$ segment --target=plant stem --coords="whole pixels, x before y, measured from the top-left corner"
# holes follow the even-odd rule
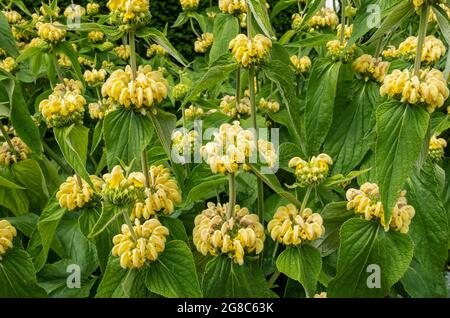
[[[137,242],[138,238],[135,232],[128,213],[124,210],[122,213],[125,221],[135,242]]]
[[[311,185],[309,188],[308,186],[306,193],[302,202],[301,208],[300,212],[301,212],[305,209],[309,199],[312,189]]]
[[[66,173],[69,175],[73,174],[72,173],[72,169],[71,171],[67,166],[56,154],[45,142],[43,142],[44,152],[60,166],[64,171]]]
[[[254,71],[250,69],[249,70],[249,88],[250,98],[251,110],[252,128],[255,129],[255,137],[257,137],[256,131],[257,127],[256,112],[256,108],[255,91],[254,84],[255,78]]]
[[[427,30],[429,11],[430,8],[428,4],[424,4],[423,8],[421,10],[420,17],[420,21],[418,33],[418,38],[417,49],[414,66],[414,75],[419,76],[419,73],[421,65],[421,61],[423,50],[423,46],[425,41]]]
[[[150,183],[148,166],[148,162],[147,147],[145,147],[141,154],[142,168],[145,178],[145,188],[150,188]]]
[[[346,24],[345,19],[345,9],[347,2],[346,0],[341,0],[341,30],[340,41],[341,47],[344,43],[345,37],[345,28]]]
[[[227,213],[227,219],[229,219],[233,216],[234,208],[236,204],[236,174],[234,173],[230,173],[229,176],[229,199]]]
[[[193,21],[193,20],[194,19],[190,18],[189,17],[190,23],[191,28],[194,33],[196,37],[200,38],[201,36],[197,31],[195,28]]]
[[[269,288],[272,288],[275,282],[280,275],[281,273],[277,268],[271,277],[268,282]]]
[[[53,62],[54,60],[55,69],[57,74],[58,80],[59,78],[60,83],[64,83],[64,77],[63,77],[61,69],[57,59],[56,53],[55,52],[53,48],[51,55],[52,54],[54,55]]]
[[[81,177],[77,174],[76,175],[77,182],[79,187],[82,187],[83,186]]]
[[[136,54],[135,35],[134,30],[130,30],[129,33],[129,43],[131,52],[130,57],[130,65],[132,70],[133,78],[133,80],[136,76],[137,65],[136,62]]]
[[[4,126],[3,127],[3,123],[0,122],[0,128],[1,132],[7,143],[9,147],[11,152],[13,153],[17,153],[16,149],[15,148],[12,143],[11,139],[10,139],[8,134]]]
[[[241,81],[240,77],[241,73],[240,67],[238,67],[236,71],[236,91],[235,95],[236,101],[236,107],[239,104],[240,98],[241,85]]]
[[[375,56],[374,56],[376,60],[378,60],[381,53],[381,51],[383,47],[384,38],[382,37],[380,37],[379,41],[378,41],[375,53]]]

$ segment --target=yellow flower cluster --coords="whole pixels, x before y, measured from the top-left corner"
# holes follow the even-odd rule
[[[299,245],[304,241],[311,241],[316,239],[323,235],[325,231],[323,224],[323,220],[320,214],[311,212],[313,211],[309,208],[305,208],[303,211],[299,211],[293,204],[289,204],[286,206],[280,206],[275,213],[272,220],[268,224],[267,228],[270,233],[273,240],[286,245],[293,245],[295,246]]]
[[[40,38],[47,42],[52,42],[50,43],[57,42],[63,40],[66,34],[66,30],[63,29],[63,25],[58,22],[48,23],[42,23],[40,22],[36,24],[37,31],[38,29],[38,34]]]
[[[48,98],[41,101],[39,105],[39,109],[49,126],[54,127],[59,127],[68,125],[82,121],[83,115],[85,110],[84,107],[86,100],[82,95],[82,83],[79,81],[64,79],[64,83],[57,84],[54,88],[52,93]]]
[[[59,53],[57,54],[58,58],[58,64],[61,66],[68,67],[72,67],[72,63],[68,56],[62,53]]]
[[[445,139],[441,138],[437,138],[437,136],[433,135],[430,141],[429,148],[429,156],[435,161],[439,161],[444,155],[444,149],[447,145],[447,143]]]
[[[184,114],[187,120],[192,120],[196,118],[201,117],[204,115],[204,112],[202,108],[201,107],[197,107],[193,105],[190,105],[190,107],[186,109]]]
[[[54,10],[46,10],[46,8],[42,5],[40,8],[40,10],[41,14],[45,17],[51,17],[56,18],[58,17],[60,12],[60,8],[57,6],[55,6]]]
[[[268,111],[276,113],[277,112],[280,110],[280,105],[277,101],[267,100],[263,98],[262,97],[259,101],[259,109],[264,110],[268,110]]]
[[[0,56],[6,56],[7,55],[6,51],[2,48],[0,48]]]
[[[221,100],[219,107],[222,112],[228,116],[232,117],[233,118],[240,118],[240,117],[249,115],[251,111],[250,99],[247,97],[242,98],[239,102],[240,103],[236,103],[236,98],[235,96],[225,95]]]
[[[390,63],[379,60],[366,53],[355,60],[352,65],[353,71],[359,74],[368,82],[369,78],[381,83],[384,79],[389,69]]]
[[[117,165],[112,168],[111,173],[104,174],[103,177],[104,182],[102,189],[102,193],[107,199],[109,201],[116,205],[124,205],[128,203],[132,203],[140,199],[144,199],[144,193],[145,177],[143,173],[139,172],[132,172],[126,177],[121,166]]]
[[[439,4],[439,6],[444,10],[450,20],[450,6],[444,3]],[[436,22],[437,20],[436,16],[433,10],[430,10],[429,21],[430,22]]]
[[[4,142],[0,148],[0,164],[5,165],[10,165],[15,163],[21,161],[28,159],[28,158],[31,153],[31,151],[25,143],[18,137],[14,137],[10,140],[15,150],[10,149],[8,142]]]
[[[106,70],[102,69],[98,70],[94,69],[92,71],[88,70],[85,71],[84,76],[84,80],[90,85],[95,85],[95,84],[103,82],[107,74]]]
[[[270,167],[274,167],[275,163],[277,163],[278,157],[277,153],[273,144],[273,143],[263,139],[259,139],[261,140],[258,140],[258,150],[263,159],[265,164]]]
[[[15,227],[14,227],[6,220],[0,220],[0,262],[3,258],[1,257],[6,254],[7,250],[13,247],[13,239],[17,234]]]
[[[1,11],[5,16],[7,20],[8,24],[16,24],[21,22],[22,20],[22,16],[17,11],[13,10],[4,10],[2,11]]]
[[[442,41],[434,36],[430,35],[425,38],[425,42],[423,46],[422,56],[421,57],[421,62],[429,64],[437,63],[446,53],[446,49]],[[397,55],[402,57],[407,60],[414,60],[416,55],[418,43],[418,37],[410,36],[404,41],[400,44],[397,53]]]
[[[299,30],[300,27],[302,22],[303,22],[303,18],[301,14],[297,13],[294,13],[291,18],[292,22],[291,23],[291,28],[294,30]]]
[[[88,183],[84,180],[75,176],[70,176],[60,185],[59,190],[56,194],[56,197],[61,207],[68,210],[73,210],[82,208],[88,205],[95,199],[95,195],[94,191]],[[94,187],[96,192],[101,190],[103,182],[101,178],[100,178],[91,174],[90,179]]]
[[[89,68],[94,68],[95,66],[95,61],[79,55],[77,59],[80,64],[81,65],[82,65]]]
[[[8,57],[1,61],[0,62],[0,69],[2,69],[10,73],[14,71],[16,69],[17,65],[16,61],[15,59],[11,57]]]
[[[164,56],[166,53],[166,52],[165,48],[160,45],[156,44],[152,44],[147,50],[146,54],[148,58],[150,58],[156,55]]]
[[[95,119],[102,120],[106,115],[108,111],[108,106],[107,102],[104,98],[102,101],[91,103],[88,105],[89,113],[90,117],[95,120]]]
[[[320,294],[316,294],[315,293],[314,298],[327,298],[327,292],[321,292]]]
[[[129,45],[121,45],[115,48],[114,49],[115,54],[121,59],[124,60],[128,60],[130,57],[131,53],[131,49]]]
[[[119,234],[113,237],[113,243],[112,256],[120,256],[120,264],[123,269],[141,269],[147,261],[155,261],[165,248],[166,236],[169,236],[169,230],[156,219],[151,219],[146,221],[141,225],[137,218],[133,227],[133,230],[137,238],[136,242],[129,227],[125,224],[123,224],[121,230],[122,234]]]
[[[88,3],[86,8],[87,10],[87,14],[90,15],[94,15],[98,13],[99,11],[100,5],[97,3]]]
[[[308,22],[309,26],[314,29],[319,28],[329,27],[334,29],[338,24],[339,23],[339,19],[335,11],[329,8],[325,8],[320,9]]]
[[[182,8],[184,11],[193,10],[197,9],[197,8],[199,4],[199,0],[180,0],[180,5],[181,3]]]
[[[194,223],[193,238],[194,243],[198,251],[205,256],[209,254],[213,256],[220,254],[227,254],[236,263],[240,265],[244,265],[244,256],[251,253],[260,254],[263,249],[265,237],[264,230],[256,214],[250,214],[247,208],[242,208],[236,204],[234,208],[234,214],[231,218],[227,220],[226,215],[228,204],[220,205],[209,202],[206,209],[200,214],[196,216]]]
[[[436,69],[426,70],[421,70],[419,76],[415,76],[414,71],[406,70],[393,70],[395,71],[385,77],[384,82],[380,89],[380,94],[383,96],[387,95],[394,98],[398,99],[402,102],[408,103],[413,105],[416,104],[421,103],[425,104],[429,112],[434,112],[435,108],[443,106],[444,102],[449,96],[449,90],[447,86],[446,81],[443,76],[442,72]]]
[[[93,43],[99,43],[103,41],[105,34],[101,31],[92,31],[88,33],[88,40]]]
[[[326,154],[319,154],[317,157],[313,156],[310,161],[306,161],[298,157],[292,158],[289,162],[289,168],[295,168],[295,174],[297,178],[297,181],[301,187],[309,186],[313,185],[317,185],[325,181],[329,173],[330,168],[333,163],[331,157]]]
[[[349,61],[347,60],[351,59],[357,48],[355,44],[353,44],[350,48],[346,49],[347,43],[346,39],[341,46],[341,44],[340,40],[333,40],[328,42],[327,42],[326,46],[327,48],[328,54],[333,60],[337,60],[341,58],[341,56],[344,60],[345,61]]]
[[[213,45],[214,37],[212,33],[206,32],[207,33],[203,33],[200,37],[198,37],[194,44],[194,48],[195,52],[200,53],[204,53],[208,51],[211,47]]]
[[[353,32],[353,24],[351,25],[345,25],[344,37],[345,39],[349,39],[351,36]],[[340,38],[341,36],[342,23],[337,26],[337,37]]]
[[[229,46],[235,59],[242,67],[247,68],[257,67],[268,58],[269,53],[272,46],[272,41],[268,38],[260,34],[256,35],[253,39],[249,39],[245,34],[240,34],[230,42]]]
[[[243,13],[246,13],[248,9],[246,0],[219,0],[219,9],[224,13],[232,14],[235,15],[239,15]]]
[[[358,189],[349,189],[346,194],[347,200],[347,209],[349,210],[353,209],[357,213],[364,214],[365,220],[379,219],[382,225],[385,226],[384,209],[381,201],[380,200],[379,188],[377,184],[373,183],[365,183]],[[390,228],[405,234],[409,231],[409,226],[415,214],[415,209],[411,206],[407,204],[406,196],[406,192],[402,191],[398,200],[395,205],[391,219],[389,223]]]
[[[295,73],[300,74],[305,73],[309,71],[311,67],[311,61],[309,57],[307,56],[299,57],[295,55],[294,55],[290,57],[290,60],[292,64],[292,67]]]
[[[221,174],[237,172],[240,166],[246,163],[246,159],[250,157],[254,150],[255,146],[255,136],[251,131],[243,129],[238,121],[234,121],[232,125],[227,123],[221,125],[218,132],[215,136],[213,141],[208,143],[200,149],[202,155],[211,168],[212,172]]]
[[[176,100],[182,100],[186,95],[190,88],[187,84],[182,83],[178,83],[180,84],[175,85],[172,90],[173,98]]]
[[[146,198],[144,202],[138,202],[134,205],[131,216],[131,219],[140,218],[148,219],[157,213],[160,212],[167,215],[173,212],[175,205],[180,204],[182,199],[176,180],[172,178],[170,170],[161,165],[157,166],[151,166],[149,170],[149,177],[150,183],[149,188],[145,189]]]
[[[64,16],[69,19],[74,19],[85,15],[86,13],[86,9],[79,5],[76,5],[72,4],[67,7],[64,12]]]
[[[101,90],[103,97],[108,97],[115,103],[126,108],[133,107],[139,109],[143,107],[151,107],[161,102],[167,97],[168,91],[168,83],[161,71],[153,71],[151,65],[140,66],[136,72],[136,76],[133,80],[133,73],[131,68],[128,64],[124,70],[120,69],[113,72],[103,85]]]
[[[45,41],[38,37],[34,38],[33,38],[28,45],[28,47],[37,47],[45,45]]]
[[[171,140],[173,149],[181,156],[192,153],[194,149],[194,143],[198,138],[199,136],[197,131],[193,130],[192,130],[188,132],[184,132],[177,130],[172,133]],[[181,160],[184,158],[180,158]]]
[[[119,24],[135,24],[143,22],[144,20],[148,18],[150,14],[149,9],[149,0],[110,0],[107,2],[107,6],[113,16],[113,20]],[[120,19],[117,22],[116,19]]]

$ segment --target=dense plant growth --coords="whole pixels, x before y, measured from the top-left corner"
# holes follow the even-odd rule
[[[445,153],[450,129],[449,75],[450,71],[450,0],[282,0],[269,3],[263,0],[178,1],[178,18],[168,29],[155,27],[154,21],[160,19],[146,0],[116,0],[71,4],[55,0],[36,5],[13,0],[0,2],[0,297],[447,297],[449,284],[448,259],[450,207],[450,161]],[[175,48],[173,33],[194,34],[187,58]],[[273,30],[283,14],[294,11],[288,30],[280,34]]]

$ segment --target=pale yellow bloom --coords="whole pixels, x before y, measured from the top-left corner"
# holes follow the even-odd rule
[[[182,83],[178,83],[180,84],[175,85],[172,90],[173,98],[176,100],[182,100],[185,96],[189,90],[191,88],[186,84]]]
[[[235,15],[238,15],[242,13],[246,13],[248,9],[246,0],[219,0],[219,8],[222,12]]]
[[[421,59],[421,62],[429,64],[433,64],[438,62],[446,53],[446,49],[442,41],[434,36],[430,35],[425,38]],[[398,55],[402,57],[407,60],[414,60],[417,54],[418,38],[413,36],[410,36],[404,41],[399,45],[398,51]]]
[[[84,180],[80,178],[81,184],[79,184],[78,176],[74,175],[67,178],[65,182],[60,185],[59,190],[56,194],[56,197],[61,207],[66,209],[70,211],[71,210],[79,209],[85,207],[95,199],[94,189]],[[100,191],[103,183],[102,179],[91,174],[90,179],[95,188],[95,191]]]
[[[86,104],[86,100],[82,95],[82,83],[74,80],[64,79],[64,83],[57,84],[53,90],[52,94],[48,98],[41,101],[39,105],[39,109],[49,126],[54,127],[59,127],[69,125],[73,123],[81,122],[85,111],[84,106]]]
[[[95,119],[102,120],[110,110],[108,105],[107,100],[103,99],[102,101],[94,102],[96,103],[91,103],[88,105],[89,113],[90,117],[95,120]]]
[[[136,202],[138,200],[142,200],[145,198],[144,185],[145,177],[143,173],[139,172],[134,172],[125,177],[124,172],[121,166],[117,165],[113,167],[110,173],[104,174],[103,177],[104,182],[102,189],[102,193],[106,199],[116,205],[123,205]]]
[[[18,137],[14,137],[10,140],[15,150],[10,149],[9,145],[6,141],[1,145],[0,150],[0,165],[10,165],[15,163],[21,161],[28,159],[31,151],[27,145]]]
[[[314,29],[319,28],[329,27],[333,29],[338,25],[339,21],[339,19],[335,11],[331,9],[325,7],[321,9],[307,22],[309,26]]]
[[[103,41],[105,34],[101,31],[90,31],[88,34],[88,40],[93,43],[98,43]]]
[[[366,81],[370,78],[378,82],[383,82],[389,68],[390,63],[379,60],[366,53],[355,60],[352,65],[353,70],[357,73],[364,77]]]
[[[197,8],[199,4],[199,0],[180,0],[180,4],[181,4],[183,10],[187,11],[188,10],[193,10],[197,9]]]
[[[344,36],[345,39],[349,39],[351,36],[353,32],[353,24],[351,25],[345,25],[345,29]],[[342,26],[340,23],[337,27],[337,35],[339,39],[341,36],[341,32]]]
[[[247,208],[242,208],[238,205],[235,205],[233,215],[227,220],[226,213],[228,208],[228,204],[220,205],[209,202],[206,209],[200,214],[196,216],[194,222],[195,226],[193,232],[193,242],[199,252],[205,256],[209,254],[215,256],[222,254],[227,254],[236,263],[240,265],[244,265],[244,255],[253,253],[258,254],[262,252],[265,238],[264,229],[256,214],[250,214]]]
[[[221,100],[219,107],[220,110],[225,114],[233,118],[241,118],[242,116],[246,116],[250,114],[251,110],[250,99],[247,97],[242,98],[239,102],[240,103],[236,103],[236,99],[235,96],[225,95]]]
[[[289,204],[286,206],[280,206],[275,213],[272,220],[268,224],[267,228],[270,233],[273,240],[286,245],[292,245],[296,246],[305,241],[311,241],[316,239],[323,235],[325,231],[323,224],[323,220],[320,214],[311,212],[313,211],[309,207],[300,212],[293,204]]]
[[[385,77],[383,84],[380,89],[380,93],[383,97],[386,95],[398,99],[403,102],[413,105],[421,103],[425,105],[429,112],[434,112],[435,109],[443,106],[445,101],[449,96],[449,89],[441,71],[436,69],[426,70],[420,70],[419,76],[415,76],[414,71],[406,70],[395,70],[390,74]]]
[[[242,67],[247,68],[257,67],[267,59],[269,54],[272,47],[272,41],[268,38],[263,35],[259,34],[254,37],[255,38],[250,39],[244,34],[239,34],[230,42],[229,47],[235,59]]]
[[[88,3],[86,8],[87,10],[87,14],[90,15],[94,15],[98,13],[99,11],[100,5],[97,3]]]
[[[354,44],[347,49],[346,50],[347,43],[346,39],[341,46],[341,44],[340,40],[333,40],[328,42],[327,42],[326,46],[327,48],[328,54],[333,60],[337,60],[343,57],[345,61],[347,61],[352,58],[352,57],[356,50],[356,45]]]
[[[388,48],[382,52],[382,56],[387,59],[391,60],[396,58],[400,56],[400,52],[395,48],[397,47],[390,45],[392,46],[388,46]]]
[[[7,20],[8,24],[13,25],[11,24],[16,24],[22,21],[22,16],[17,11],[13,10],[5,10],[1,11],[5,16]]]
[[[326,292],[322,292],[320,294],[316,294],[315,293],[314,298],[327,298],[327,294]]]
[[[2,69],[10,73],[14,71],[16,69],[17,65],[16,61],[15,59],[11,57],[8,57],[3,60],[0,61],[0,69]]]
[[[112,256],[120,256],[120,264],[123,269],[140,269],[149,261],[151,262],[156,260],[160,254],[164,251],[165,247],[166,238],[169,234],[169,230],[156,219],[151,219],[146,221],[141,225],[139,219],[135,219],[135,225],[133,226],[133,230],[137,238],[135,240],[129,227],[125,224],[122,225],[121,231],[122,233],[113,237],[113,243]]]
[[[263,98],[261,98],[258,105],[261,110],[268,110],[268,111],[276,113],[277,112],[280,110],[280,105],[277,101],[267,100]]]
[[[293,30],[299,30],[300,27],[302,22],[303,22],[303,18],[301,14],[297,13],[294,13],[291,18],[292,22],[291,21],[291,26]]]
[[[28,47],[34,47],[43,46],[45,43],[45,41],[38,37],[37,38],[33,38],[28,45]]]
[[[432,160],[437,161],[441,159],[444,155],[445,150],[444,150],[447,146],[447,142],[445,139],[441,138],[437,138],[437,136],[433,135],[430,141],[429,150],[429,154],[432,159]]]
[[[7,250],[12,248],[13,246],[13,239],[17,234],[15,227],[10,224],[7,220],[0,220],[0,261],[1,261],[7,252]]]
[[[166,55],[166,51],[165,48],[160,45],[156,44],[152,44],[147,50],[146,55],[150,58],[156,55],[158,55],[162,56]]]
[[[38,32],[39,37],[45,41],[48,42],[58,42],[64,39],[67,30],[63,29],[63,25],[58,22],[48,23],[44,23],[38,22],[36,25]]]
[[[98,70],[94,69],[92,71],[88,70],[85,71],[84,76],[84,80],[90,85],[94,85],[98,83],[103,82],[107,74],[106,70],[102,69]]]
[[[323,183],[327,177],[329,173],[330,168],[333,163],[331,157],[326,154],[321,154],[316,157],[314,155],[309,162],[297,157],[292,158],[289,162],[289,168],[295,168],[295,175],[296,175],[298,184],[302,187],[313,185],[317,185]]]
[[[128,60],[130,57],[131,53],[131,49],[129,45],[121,45],[115,48],[114,47],[114,51],[119,58],[123,60]]]
[[[49,17],[56,18],[58,17],[60,12],[60,9],[57,5],[54,10],[50,12],[50,11],[45,10],[44,6],[41,6],[40,9],[41,14],[45,17]]]
[[[107,2],[107,6],[111,13],[119,19],[118,23],[124,24],[133,23],[131,24],[139,23],[143,21],[149,17],[149,0],[110,0]]]
[[[184,114],[187,120],[192,120],[196,118],[201,117],[204,115],[203,109],[201,107],[197,107],[193,105],[190,105],[190,107],[186,109]]]
[[[161,71],[153,71],[151,65],[139,66],[134,80],[131,67],[128,64],[124,70],[120,69],[113,72],[108,79],[103,85],[101,91],[103,96],[110,98],[112,102],[129,109],[131,107],[139,109],[145,107],[151,107],[163,101],[168,96],[168,83]]]
[[[290,60],[292,64],[292,68],[294,69],[295,73],[300,74],[305,73],[309,71],[311,67],[311,61],[309,57],[307,56],[299,57],[295,55],[294,55],[290,57]]]
[[[347,209],[349,210],[353,209],[356,213],[363,214],[366,220],[370,220],[374,219],[379,220],[382,225],[385,226],[384,208],[381,202],[378,185],[374,183],[365,183],[358,189],[351,188],[347,191],[346,195],[348,203],[347,204]],[[391,228],[402,233],[407,233],[412,219],[415,215],[415,211],[413,207],[407,204],[406,196],[406,192],[402,191],[393,210],[393,214],[389,223],[390,228]]]
[[[64,12],[64,16],[69,19],[73,19],[81,17],[85,15],[86,13],[86,9],[79,5],[75,5],[73,4],[67,7]]]
[[[194,44],[195,46],[194,50],[198,53],[204,53],[208,51],[211,47],[213,43],[214,39],[214,37],[212,33],[210,33],[206,32],[201,35],[201,37],[197,38],[197,39]]]

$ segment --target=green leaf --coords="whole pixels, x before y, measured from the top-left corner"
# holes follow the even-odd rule
[[[2,176],[0,176],[0,186],[12,189],[25,189],[25,188],[13,182]]]
[[[1,256],[3,258],[0,262],[0,298],[25,298],[46,297],[45,291],[37,284],[35,271],[32,260],[29,254],[23,249],[19,240],[14,240],[12,249],[8,250],[6,254]]]
[[[193,298],[202,297],[195,267],[193,255],[186,243],[179,241],[171,241],[166,244],[164,251],[158,256],[157,260],[150,264],[145,280],[147,288],[152,292],[166,297],[185,298]]]
[[[318,35],[313,35],[287,45],[285,46],[288,47],[293,47],[297,48],[304,47],[312,47],[319,46],[323,45],[332,40],[336,40],[336,36],[333,34],[320,34]]]
[[[178,219],[170,217],[171,216],[159,216],[158,218],[159,220],[162,224],[163,225],[169,229],[169,234],[168,239],[171,240],[179,240],[184,242],[189,245],[189,239],[186,230],[182,221]]]
[[[66,210],[61,208],[55,197],[52,197],[43,211],[40,217],[36,228],[31,237],[28,248],[28,251],[33,258],[33,262],[37,272],[42,269],[46,262],[49,251],[55,237],[56,230]]]
[[[340,62],[336,63],[325,59],[319,59],[314,64],[311,73],[306,97],[305,120],[304,122],[306,135],[306,142],[307,154],[311,156],[318,154],[331,126],[333,119],[333,111],[337,87],[340,68],[342,64]]]
[[[26,192],[31,204],[36,211],[40,211],[46,204],[49,198],[49,195],[44,175],[37,161],[30,159],[18,162],[12,166],[12,171],[16,178],[22,186],[24,186],[28,191]]]
[[[157,44],[161,45],[166,51],[180,63],[184,66],[187,66],[188,62],[172,45],[165,35],[161,32],[155,28],[146,27],[138,30],[136,33],[136,37],[146,38],[150,39]]]
[[[228,64],[226,65],[219,65],[208,68],[206,72],[195,84],[189,92],[184,99],[182,103],[183,107],[185,105],[193,98],[204,91],[212,88],[217,84],[226,80],[229,74],[237,69],[238,65],[236,64]]]
[[[7,20],[4,14],[0,12],[0,48],[3,48],[8,54],[9,55],[14,57],[18,55],[19,53],[18,48],[17,50],[16,42],[13,37]]]
[[[405,181],[418,159],[420,154],[430,118],[428,112],[421,107],[412,106],[396,101],[388,101],[378,107],[376,114],[377,140],[375,155],[377,178],[383,205],[385,208],[385,219],[389,220],[391,216],[391,210],[394,206],[404,185]]]
[[[220,255],[211,259],[206,266],[205,274],[203,278],[202,287],[205,297],[210,298],[259,298],[271,296],[271,292],[266,281],[263,273],[258,266],[252,266],[246,262],[241,266],[233,262],[233,260],[226,255]]]
[[[373,82],[368,82],[364,83],[356,82],[354,86],[343,89],[342,94],[353,95],[349,102],[344,96],[338,96],[334,114],[334,120],[324,145],[324,152],[330,155],[333,159],[333,173],[347,173],[358,166],[374,143],[376,138],[375,129],[375,120],[374,111],[379,101],[379,89],[377,84]]]
[[[96,298],[126,298],[147,297],[151,296],[150,293],[145,286],[145,280],[146,270],[124,269],[120,266],[120,258],[111,255],[105,272],[97,291]]]
[[[106,229],[117,217],[121,215],[122,212],[119,207],[118,207],[111,203],[107,201],[103,201],[102,204],[102,209],[101,214],[98,220],[92,228],[88,236],[90,239],[95,237],[101,233],[106,230]]]
[[[41,137],[38,129],[32,119],[29,111],[26,105],[21,85],[16,81],[14,88],[12,96],[10,97],[11,111],[11,120],[14,127],[16,131],[19,136],[35,154],[39,157],[41,156]]]
[[[342,224],[349,219],[355,216],[354,210],[347,210],[346,206],[347,202],[344,202],[332,202],[326,205],[320,213],[323,220],[323,224],[325,228],[325,233],[320,237],[312,242],[311,245],[317,247],[321,253],[323,257],[328,255],[332,253],[338,249],[340,240],[339,234]]]
[[[254,18],[264,34],[266,36],[273,39],[275,38],[275,33],[272,27],[269,16],[267,12],[267,9],[264,2],[257,0],[248,0],[248,2],[247,3],[252,14],[252,18]]]
[[[276,16],[277,15],[284,10],[292,6],[298,2],[297,0],[282,0],[278,1],[271,11],[270,16],[271,19],[275,18]]]
[[[43,50],[42,47],[38,46],[27,47],[16,59],[16,62],[19,63],[28,59],[30,59],[38,55],[45,54],[41,51]]]
[[[406,235],[392,230],[388,232],[384,231],[378,222],[368,221],[361,219],[350,219],[344,223],[340,232],[341,240],[338,254],[337,269],[336,276],[329,282],[328,291],[328,297],[332,298],[339,297],[343,298],[358,297],[383,297],[387,295],[394,284],[399,281],[407,269],[411,261],[413,253],[413,244],[411,239]]]
[[[319,251],[315,248],[309,245],[305,245],[298,247],[288,246],[278,257],[276,263],[278,270],[289,277],[301,283],[307,292],[308,297],[312,297],[315,293],[318,279],[322,266],[322,260]]]
[[[7,220],[18,230],[23,233],[28,237],[31,237],[32,233],[36,227],[39,217],[37,214],[32,213],[28,213],[16,217],[4,218]]]
[[[209,65],[211,65],[217,60],[226,52],[228,51],[228,46],[231,40],[236,37],[239,32],[239,22],[237,18],[231,15],[227,14],[221,14],[216,16],[214,20],[214,41],[209,54]]]
[[[128,166],[134,159],[134,168],[138,169],[140,166],[142,150],[150,143],[152,132],[152,124],[148,117],[127,109],[121,109],[110,113],[106,117],[104,123],[104,137],[107,153],[107,162],[110,169],[114,166],[120,163],[120,159]]]
[[[410,226],[409,234],[414,243],[414,254],[413,261],[402,279],[402,283],[405,289],[411,297],[446,297],[447,293],[446,286],[442,272],[447,260],[448,240],[449,231],[447,221],[447,215],[442,201],[438,191],[438,183],[434,168],[432,163],[427,162],[423,167],[420,173],[415,170],[407,184],[407,192],[408,204],[412,205],[415,209],[416,213]]]
[[[193,169],[187,182],[185,189],[187,194],[185,202],[185,205],[188,205],[194,202],[203,200],[203,201],[215,196],[219,193],[222,186],[226,185],[228,178],[219,174],[212,174],[210,169],[208,165],[204,164],[200,164]]]
[[[332,175],[332,176],[327,178],[323,183],[322,186],[327,187],[331,187],[335,186],[340,185],[343,183],[351,181],[356,178],[357,178],[361,175],[367,173],[367,172],[372,169],[370,168],[359,171],[352,171],[346,175],[345,176],[341,174]]]
[[[432,8],[433,11],[436,17],[437,22],[440,30],[448,45],[450,45],[450,22],[447,14],[443,8],[442,8],[437,4],[435,4]]]
[[[2,186],[0,188],[0,205],[6,208],[12,212],[16,216],[24,214],[29,212],[29,202],[28,198],[26,194],[26,190],[9,188],[10,187]],[[4,179],[8,180],[16,184],[18,183],[11,171],[9,167],[0,165],[0,176]]]
[[[56,140],[66,160],[79,176],[81,177],[93,187],[88,173],[85,167],[87,155],[88,141],[88,135],[89,129],[81,125],[72,125],[68,127],[58,127],[53,129]]]
[[[157,135],[160,142],[163,147],[166,154],[168,158],[171,158],[171,142],[172,144],[171,138],[173,130],[176,128],[176,116],[168,112],[158,109],[156,116],[152,113],[148,115],[152,123],[156,130]]]
[[[83,83],[84,83],[84,78],[82,73],[80,64],[78,61],[78,54],[74,49],[69,41],[62,41],[58,42],[55,48],[56,53],[60,53],[66,55],[69,59],[71,63],[71,67],[75,72],[75,77]]]

